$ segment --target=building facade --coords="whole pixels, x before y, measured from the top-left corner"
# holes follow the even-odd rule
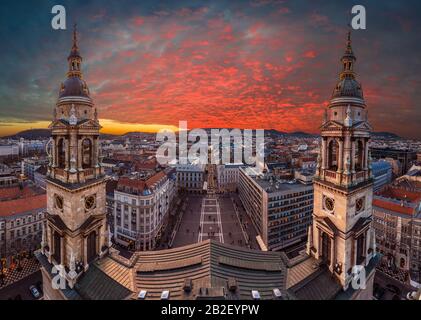
[[[38,158],[35,157],[31,158],[27,158],[23,159],[23,173],[27,179],[31,180],[31,181],[35,182],[35,174],[37,170],[43,166],[47,165],[48,161],[48,159],[44,158]]]
[[[389,158],[393,159],[397,161],[401,164],[401,171],[396,175],[401,175],[407,172],[411,166],[417,159],[417,152],[414,150],[405,149],[385,148],[376,148],[372,147],[374,148],[370,148],[373,159],[384,159]]]
[[[374,179],[373,191],[376,192],[392,182],[392,167],[390,163],[386,161],[377,161],[372,163],[372,171]]]
[[[239,169],[243,164],[227,164],[223,165],[216,165],[217,178],[218,190],[221,192],[236,192],[238,188],[239,178]]]
[[[411,284],[411,281],[420,285],[421,262],[421,191],[408,188],[402,179],[400,182],[393,185],[388,186],[379,192],[375,194],[373,201],[373,209],[374,225],[376,237],[377,250],[386,257],[385,267],[392,269],[396,268],[404,271],[405,278],[400,280]]]
[[[11,199],[0,201],[0,258],[7,258],[23,252],[32,252],[40,247],[41,237],[42,226],[44,222],[46,205],[46,198],[45,194],[30,194],[15,199]]]
[[[119,179],[117,187],[114,193],[114,240],[118,243],[133,249],[144,251],[154,249],[164,230],[166,225],[176,192],[174,172],[173,170],[159,172],[147,178],[148,179],[133,177],[123,177]]]
[[[279,180],[269,174],[263,175],[257,174],[253,169],[246,167],[240,168],[238,189],[241,202],[248,216],[249,216],[263,243],[262,249],[275,251],[282,250],[297,244],[306,242],[308,229],[312,222],[313,202],[313,187],[311,183],[309,184],[291,180],[287,181]]]
[[[178,191],[185,192],[198,193],[202,193],[204,185],[205,179],[205,166],[198,164],[191,164],[187,165],[177,165],[176,167],[177,187]]]

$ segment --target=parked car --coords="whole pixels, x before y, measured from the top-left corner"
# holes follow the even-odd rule
[[[36,287],[35,285],[31,285],[29,289],[33,297],[36,299],[40,298],[41,295],[39,291]]]

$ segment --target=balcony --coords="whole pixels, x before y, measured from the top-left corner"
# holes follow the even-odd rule
[[[65,178],[66,177],[65,170],[60,168],[55,168],[54,171],[55,175]]]
[[[84,169],[84,172],[85,178],[89,178],[94,176],[94,172],[95,173],[93,168],[86,168],[88,169]]]
[[[136,240],[138,233],[134,231],[130,231],[122,228],[120,227],[118,227],[117,230],[117,232],[123,235],[133,239],[134,240]]]
[[[337,181],[337,173],[336,171],[326,170],[325,171],[325,180],[332,183],[336,183]]]

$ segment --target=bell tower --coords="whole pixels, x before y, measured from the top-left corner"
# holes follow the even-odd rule
[[[342,70],[339,76],[339,80],[334,90],[321,127],[321,147],[314,184],[314,202],[313,225],[309,232],[308,254],[312,255],[322,264],[326,265],[339,281],[345,290],[352,280],[353,267],[357,265],[367,266],[374,254],[375,241],[371,226],[373,185],[369,150],[368,146],[371,128],[367,116],[367,109],[361,85],[356,79],[356,74],[354,70],[356,60],[351,43],[351,33],[348,34],[345,52],[341,59]]]
[[[76,283],[78,276],[88,269],[90,263],[106,252],[106,208],[105,177],[101,165],[99,147],[99,131],[101,127],[98,121],[97,112],[82,73],[82,58],[79,51],[76,27],[73,33],[73,45],[68,60],[68,67],[67,78],[60,86],[59,97],[55,107],[53,120],[49,127],[52,136],[47,146],[47,151],[49,158],[47,186],[47,222],[43,237],[42,251],[52,265],[65,267],[66,272],[66,279],[71,288]]]

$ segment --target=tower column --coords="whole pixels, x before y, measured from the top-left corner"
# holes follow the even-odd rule
[[[67,135],[65,139],[64,138],[65,152],[65,171],[67,171],[71,168],[69,168],[70,158],[70,149],[69,138]]]
[[[75,172],[76,174],[77,156],[77,146],[78,148],[77,134],[74,130],[70,135],[70,173],[74,174]]]
[[[364,152],[364,170],[368,170],[368,162],[369,146],[368,139],[364,139],[364,147],[365,145]]]
[[[322,138],[322,147],[321,151],[322,163],[322,168],[323,170],[326,169],[326,165],[327,161],[326,156],[327,158],[326,145],[326,140],[323,136]]]
[[[53,159],[52,163],[52,167],[55,168],[57,165],[57,154],[56,150],[57,146],[57,140],[54,136],[53,140],[52,153],[52,159]]]
[[[78,144],[77,149],[78,147],[77,156],[77,163],[78,171],[81,171],[82,169],[82,140],[84,139],[79,138],[78,140]]]
[[[343,169],[343,154],[344,144],[343,139],[339,139],[339,149],[338,166],[338,170],[336,170],[340,173],[342,173]]]
[[[352,140],[351,143],[351,173],[354,174],[355,172],[355,159],[356,145],[355,140]]]

